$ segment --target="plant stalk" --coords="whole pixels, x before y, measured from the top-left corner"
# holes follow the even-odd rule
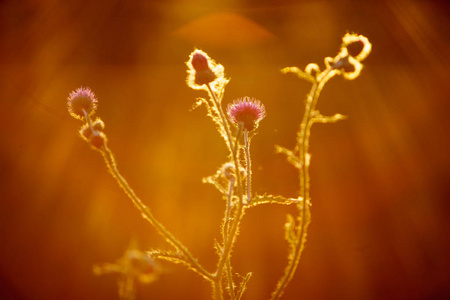
[[[300,188],[300,195],[301,203],[297,206],[299,210],[299,224],[296,236],[295,243],[293,243],[291,252],[288,263],[286,267],[283,275],[278,282],[275,290],[271,296],[271,300],[280,299],[290,281],[291,281],[297,268],[305,245],[307,233],[307,228],[310,222],[310,211],[309,184],[310,180],[309,169],[309,155],[308,151],[309,147],[310,130],[313,123],[313,118],[319,96],[326,82],[335,75],[335,71],[330,69],[326,69],[319,75],[311,88],[306,100],[305,111],[300,127],[300,131],[297,140],[297,148],[299,152],[299,160],[302,164],[299,168]]]

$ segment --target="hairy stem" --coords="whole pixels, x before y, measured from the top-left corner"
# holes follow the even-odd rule
[[[243,198],[241,176],[239,171],[238,150],[237,152],[238,147],[233,144],[233,140],[231,137],[230,129],[224,113],[220,103],[218,100],[217,96],[209,84],[207,84],[208,90],[214,103],[222,121],[223,127],[225,130],[227,137],[228,144],[235,167],[239,201],[237,203],[234,217],[231,223],[231,227],[229,231],[228,236],[224,241],[224,245],[214,276],[216,281],[214,289],[214,294],[217,300],[219,299],[217,293],[222,291],[222,282],[225,266],[230,264],[230,254],[237,236],[241,219],[243,215]]]
[[[223,293],[222,286],[221,281],[220,283],[217,279],[212,283],[213,291],[213,295],[214,299],[219,300],[223,300]]]
[[[251,174],[252,176],[251,167],[250,147],[250,141],[248,137],[248,132],[245,128],[244,132],[245,148],[246,159],[247,179],[247,185],[246,183],[247,189],[247,204],[250,204],[251,202]]]
[[[230,265],[229,260],[226,265],[227,273],[227,279],[228,287],[230,298],[230,300],[235,300],[234,285],[232,273],[231,263]]]
[[[226,214],[223,229],[223,243],[226,244],[227,237],[229,233],[229,226],[230,216],[232,205],[232,201],[234,189],[235,181],[236,183],[236,178],[230,178],[229,183],[229,187],[227,197],[227,203]],[[240,135],[241,135],[242,131],[241,127],[238,127],[236,134],[234,145],[234,149],[238,149]],[[240,177],[240,170],[235,169],[235,173],[238,172]],[[236,173],[236,177],[238,176]]]
[[[192,255],[183,244],[174,237],[153,215],[149,209],[137,196],[133,190],[122,176],[118,170],[115,160],[111,151],[108,147],[104,146],[101,150],[106,164],[113,177],[115,178],[119,185],[124,191],[141,213],[143,217],[149,221],[155,228],[160,235],[178,251],[184,256],[188,265],[198,273],[208,280],[213,280],[213,275],[204,269]]]
[[[230,179],[229,182],[229,188],[227,196],[227,203],[226,212],[223,229],[223,241],[225,245],[226,243],[226,242],[228,234],[228,229],[229,225],[230,217],[232,202],[233,189],[235,181],[234,179]]]
[[[298,265],[306,241],[307,229],[310,222],[310,212],[309,183],[310,179],[309,172],[309,155],[308,151],[309,147],[310,130],[313,123],[312,119],[315,113],[315,109],[321,91],[328,80],[336,74],[333,70],[328,69],[319,75],[317,79],[314,83],[306,99],[305,112],[300,126],[300,130],[297,139],[297,148],[299,152],[299,160],[301,164],[299,169],[300,187],[300,196],[301,202],[298,206],[299,212],[299,223],[296,235],[295,242],[290,246],[292,247],[288,262],[283,275],[278,282],[275,290],[271,296],[272,300],[280,299],[285,289],[293,277]]]
[[[234,155],[235,151],[231,136],[230,129],[221,105],[213,89],[212,89],[210,84],[207,84],[208,90],[210,94],[219,113],[220,117],[222,121],[223,127],[226,133],[228,143],[227,143],[231,153]]]

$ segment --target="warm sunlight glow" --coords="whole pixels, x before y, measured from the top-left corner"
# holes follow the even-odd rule
[[[415,300],[450,299],[450,198],[449,111],[450,3],[446,1],[389,0],[371,1],[246,1],[240,0],[100,1],[0,0],[0,171],[0,299],[5,300],[78,299],[117,300],[121,298],[204,300],[223,293],[224,299],[308,299],[321,300],[350,299]]]

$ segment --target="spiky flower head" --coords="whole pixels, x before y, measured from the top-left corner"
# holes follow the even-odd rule
[[[265,108],[263,104],[258,100],[254,98],[246,97],[241,98],[233,101],[233,103],[228,105],[227,109],[227,113],[230,121],[248,131],[251,131],[258,127],[259,123],[266,115]]]
[[[187,61],[188,70],[188,74],[187,83],[191,88],[196,89],[205,89],[207,84],[214,84],[224,81],[224,69],[222,65],[218,64],[212,59],[202,50],[196,49],[190,55],[188,63]]]
[[[95,95],[90,88],[86,87],[86,88],[81,87],[73,91],[72,91],[67,99],[68,101],[68,111],[74,118],[78,119],[83,120],[86,113],[89,117],[94,114],[96,110],[98,101]]]

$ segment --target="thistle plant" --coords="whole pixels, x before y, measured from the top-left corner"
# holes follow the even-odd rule
[[[349,80],[357,78],[362,70],[362,62],[371,51],[371,44],[365,36],[354,34],[346,34],[343,38],[339,53],[334,57],[326,57],[324,61],[325,66],[322,71],[317,63],[308,64],[304,70],[294,67],[283,68],[281,73],[292,73],[313,84],[306,98],[304,114],[297,133],[296,144],[293,150],[276,145],[276,152],[285,154],[288,161],[298,170],[300,191],[297,196],[289,198],[276,195],[259,195],[252,192],[252,178],[250,146],[258,131],[260,123],[266,115],[266,109],[260,100],[245,96],[228,103],[224,113],[224,90],[229,81],[225,76],[224,67],[217,63],[201,50],[196,49],[191,54],[187,63],[188,70],[187,85],[191,88],[205,92],[208,97],[196,99],[195,107],[203,105],[223,140],[228,153],[214,175],[204,178],[203,182],[211,184],[217,189],[224,201],[224,214],[220,228],[221,240],[215,242],[215,250],[218,256],[215,269],[211,271],[202,266],[186,246],[161,223],[157,220],[151,211],[136,194],[119,171],[113,154],[107,144],[107,137],[104,131],[105,125],[99,117],[94,118],[98,101],[90,88],[80,88],[71,93],[68,99],[68,108],[71,115],[84,123],[80,130],[80,136],[102,155],[109,171],[142,215],[171,246],[173,250],[152,249],[144,255],[137,250],[129,250],[117,264],[106,264],[95,269],[97,273],[117,272],[125,275],[125,280],[119,293],[122,299],[133,299],[132,284],[130,280],[142,278],[154,281],[157,274],[149,275],[147,270],[158,270],[154,267],[158,259],[184,265],[205,279],[211,286],[213,299],[221,300],[226,299],[237,300],[242,299],[247,283],[253,273],[237,274],[233,271],[231,254],[237,239],[242,220],[247,210],[256,206],[271,204],[293,205],[297,206],[297,216],[287,215],[285,226],[285,238],[289,248],[286,266],[270,297],[271,300],[280,299],[294,275],[305,247],[308,226],[311,218],[310,178],[309,173],[311,158],[309,147],[311,128],[314,123],[332,123],[346,118],[342,115],[324,116],[317,110],[318,98],[325,85],[332,77],[340,75]],[[133,267],[136,261],[147,268],[139,268]]]

